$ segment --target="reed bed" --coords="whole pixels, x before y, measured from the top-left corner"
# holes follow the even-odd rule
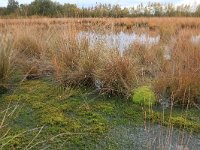
[[[0,20],[2,35],[9,35],[13,41],[12,44],[8,42],[1,45],[0,78],[1,83],[8,82],[7,79],[8,70],[20,71],[22,75],[21,81],[50,76],[57,82],[65,86],[84,86],[96,89],[103,94],[121,95],[129,98],[136,87],[143,85],[147,85],[154,88],[158,98],[163,97],[167,93],[167,98],[184,105],[195,105],[199,102],[200,82],[199,72],[200,56],[199,49],[200,43],[190,41],[191,37],[199,34],[200,20],[197,18],[139,18],[130,19],[126,18],[120,19],[92,19],[88,18],[80,19],[52,19],[42,18],[38,19],[16,19]],[[142,28],[147,28],[143,31],[154,32],[160,36],[160,42],[149,47],[144,43],[134,43],[122,54],[116,49],[103,45],[101,41],[91,48],[90,41],[85,37],[81,39],[76,38],[80,30],[96,28],[99,32],[102,28],[104,32],[114,32],[124,25],[129,31],[140,30],[143,32]],[[17,56],[11,59],[10,52],[12,50],[12,55]],[[164,57],[167,50],[169,58]],[[130,25],[133,29],[127,28]],[[10,65],[11,60],[14,64]]]
[[[8,26],[19,26],[23,25],[30,26],[38,26],[46,28],[57,25],[61,26],[65,26],[69,24],[73,24],[74,25],[78,28],[85,29],[90,29],[94,27],[99,27],[97,28],[105,27],[110,29],[113,27],[123,27],[127,29],[136,28],[148,28],[152,30],[154,30],[165,27],[164,28],[166,29],[170,28],[172,29],[174,28],[178,30],[181,29],[191,28],[195,29],[200,27],[200,19],[195,17],[166,17],[158,18],[160,17],[147,18],[143,17],[135,18],[47,18],[35,17],[37,18],[19,19],[0,19],[0,27],[4,28]]]
[[[200,55],[199,50],[200,43],[195,43],[191,41],[191,38],[192,34],[187,31],[181,31],[177,37],[176,43],[174,45],[173,50],[169,53],[171,53],[171,60],[166,62],[161,71],[160,72],[160,76],[158,76],[158,84],[161,85],[157,88],[159,89],[168,88],[169,95],[172,96],[175,102],[181,103],[186,105],[191,104],[199,103],[199,85],[200,81],[199,72],[199,67],[200,61],[199,63]]]

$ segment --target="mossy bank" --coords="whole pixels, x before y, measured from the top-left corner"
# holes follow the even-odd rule
[[[167,119],[162,120],[162,110],[150,110],[135,104],[130,100],[126,100],[116,97],[102,96],[89,89],[81,89],[63,88],[48,81],[40,80],[33,81],[27,81],[18,86],[11,92],[1,95],[0,100],[0,111],[1,113],[0,118],[1,122],[0,129],[0,147],[3,149],[79,149],[120,149],[115,140],[110,140],[115,137],[108,138],[111,132],[116,129],[122,127],[127,127],[133,129],[144,128],[145,121],[148,124],[152,124],[153,120],[157,123],[161,123],[167,126],[172,124],[179,128],[189,130],[195,132],[200,132],[200,119],[197,109],[188,110],[186,115],[182,109],[175,109],[171,118],[170,116],[170,110],[166,110],[165,117]]]

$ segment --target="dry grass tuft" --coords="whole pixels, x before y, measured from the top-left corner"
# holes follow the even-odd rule
[[[47,30],[42,31],[27,27],[24,27],[24,29],[14,29],[13,33],[14,39],[14,44],[13,48],[16,56],[17,56],[17,59],[15,59],[15,68],[23,73],[24,77],[22,78],[27,79],[33,79],[38,78],[47,72],[44,71],[48,70],[49,66],[48,57],[47,55],[49,47],[48,45],[50,44],[48,40],[50,38],[51,34],[50,33],[52,32],[45,31]]]
[[[0,89],[3,88],[5,88],[7,85],[9,77],[11,73],[12,67],[12,45],[11,40],[6,37],[0,37],[2,38],[0,42]]]
[[[180,103],[184,105],[190,105],[195,103],[199,103],[200,83],[200,61],[199,44],[195,44],[191,41],[191,37],[184,33],[180,33],[179,37],[178,37],[171,55],[171,60],[168,61],[163,67],[161,73],[160,71],[160,76],[158,76],[157,89],[160,94],[162,90],[164,90],[168,89],[168,94],[171,99],[176,102]]]
[[[59,51],[53,51],[52,54],[52,63],[54,67],[56,78],[63,84],[67,86],[94,86],[95,79],[94,78],[94,71],[96,68],[99,62],[99,56],[98,49],[91,49],[89,46],[89,42],[87,39],[83,39],[79,42],[75,37],[67,37],[67,39],[63,38],[59,38],[56,45],[54,45],[54,49],[56,49]]]
[[[105,60],[103,65],[101,69],[100,67],[96,72],[97,79],[100,81],[102,87],[101,89],[101,93],[105,93],[117,95],[122,95],[128,97],[129,97],[134,87],[137,86],[137,69],[134,63],[130,57],[123,56],[123,57],[118,54],[114,54],[112,55],[106,60]]]
[[[32,36],[28,35],[29,36],[24,35],[24,36],[19,37],[19,39],[16,39],[15,42],[14,48],[21,54],[19,55],[23,55],[28,58],[34,58],[39,59],[42,51],[42,45],[41,47],[40,42],[37,38],[37,37]]]

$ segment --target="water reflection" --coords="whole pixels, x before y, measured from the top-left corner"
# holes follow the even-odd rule
[[[197,43],[200,42],[200,35],[195,35],[197,36],[193,36],[192,35],[191,40],[193,43]]]
[[[98,42],[102,43],[106,46],[110,48],[114,48],[119,50],[122,54],[133,42],[137,42],[149,45],[157,44],[159,42],[160,38],[160,36],[159,35],[154,37],[144,33],[139,35],[134,32],[130,33],[125,33],[121,31],[122,32],[116,33],[100,33],[89,31],[81,31],[78,36],[79,39],[85,38],[89,40],[90,44],[91,47],[95,46]]]

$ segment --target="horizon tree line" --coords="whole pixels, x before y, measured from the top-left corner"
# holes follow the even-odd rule
[[[0,7],[0,16],[9,16],[13,17],[22,16],[28,17],[31,16],[35,16],[58,17],[75,17],[79,18],[84,17],[112,17],[116,18],[125,17],[174,17],[178,16],[191,17],[191,16],[195,17],[199,17],[200,15],[200,5],[193,6],[185,4],[179,5],[175,5],[171,3],[164,4],[156,2],[150,2],[144,5],[142,3],[136,6],[130,7],[121,7],[120,5],[116,4],[117,5],[105,4],[98,3],[94,6],[88,7],[79,7],[75,4],[65,3],[66,4],[61,4],[57,2],[55,2],[51,0],[35,0],[29,4],[21,4],[16,0],[8,0],[8,2],[7,7]]]

